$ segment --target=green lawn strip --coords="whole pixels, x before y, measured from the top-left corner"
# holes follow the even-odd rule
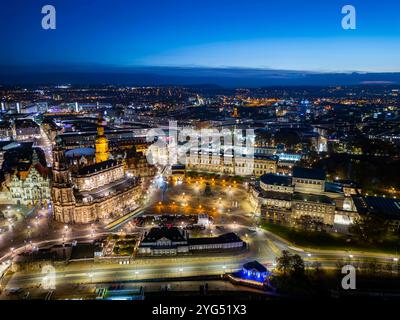
[[[289,227],[271,223],[264,223],[261,227],[298,246],[311,249],[330,250],[337,250],[344,251],[349,250],[388,253],[395,253],[399,252],[400,246],[400,239],[396,239],[386,240],[378,244],[373,244],[362,242],[352,239],[351,242],[346,242],[347,237],[343,235],[321,232],[302,231]]]

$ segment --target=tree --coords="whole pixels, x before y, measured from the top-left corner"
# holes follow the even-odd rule
[[[277,269],[282,272],[283,272],[284,275],[289,275],[295,277],[300,277],[304,275],[305,271],[305,267],[303,259],[297,254],[293,255],[288,252],[289,251],[283,250],[281,256],[277,258]]]
[[[282,272],[285,276],[290,270],[291,266],[291,260],[292,256],[291,255],[287,250],[283,250],[281,256],[277,258],[277,269]]]
[[[296,277],[300,277],[304,276],[305,272],[305,267],[303,259],[297,254],[296,253],[293,257],[292,255],[292,275]]]
[[[271,279],[271,283],[274,285],[278,292],[283,292],[287,294],[302,296],[308,295],[312,293],[314,289],[307,274],[305,272],[305,267],[303,259],[297,254],[292,255],[288,251],[284,250],[281,256],[277,258],[277,269],[283,273],[274,275]]]
[[[368,242],[377,242],[383,239],[387,235],[389,228],[388,222],[384,219],[378,215],[374,214],[367,214],[355,220],[354,224],[350,227],[349,231],[356,234],[361,238]]]
[[[301,141],[299,136],[297,132],[296,131],[288,130],[281,130],[275,134],[274,139],[276,144],[284,144],[287,148],[292,149]]]
[[[211,188],[209,183],[207,181],[204,193],[206,196],[211,196],[212,194]]]

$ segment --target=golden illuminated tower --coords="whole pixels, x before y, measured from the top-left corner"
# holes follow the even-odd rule
[[[100,117],[98,121],[97,134],[98,134],[95,142],[95,157],[96,163],[102,162],[108,160],[109,158],[109,151],[108,140],[104,134],[104,128],[106,124],[105,118],[101,117]]]
[[[232,114],[232,117],[237,118],[239,117],[238,110],[237,106],[236,108],[235,106]]]

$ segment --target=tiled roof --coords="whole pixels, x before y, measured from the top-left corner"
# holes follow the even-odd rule
[[[186,239],[178,228],[174,227],[170,228],[164,227],[160,228],[152,228],[142,241],[142,243],[151,242],[155,242],[161,239],[162,238],[166,238],[174,242],[186,241]]]

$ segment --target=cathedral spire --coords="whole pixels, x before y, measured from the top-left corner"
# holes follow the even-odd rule
[[[97,137],[95,143],[95,148],[96,150],[95,155],[96,163],[102,162],[108,160],[109,158],[109,151],[108,140],[105,135],[104,133],[106,124],[106,122],[104,118],[101,113],[100,113],[98,121],[97,132]]]

